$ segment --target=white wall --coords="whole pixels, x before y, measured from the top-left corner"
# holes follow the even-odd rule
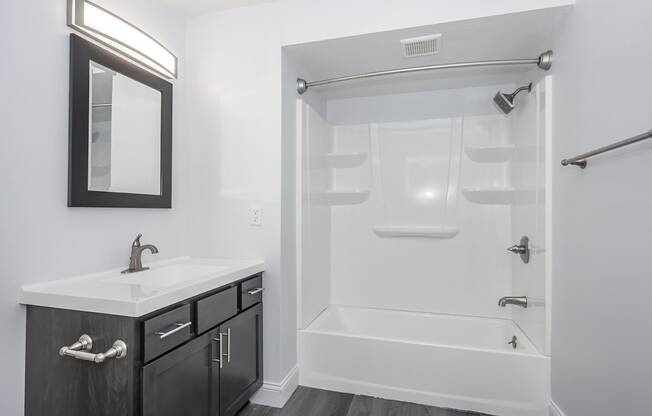
[[[285,214],[288,204],[296,204],[294,190],[286,187],[295,185],[294,170],[287,167],[289,152],[282,147],[293,149],[295,119],[292,112],[280,111],[279,102],[294,104],[285,88],[294,88],[288,76],[293,72],[281,70],[284,59],[280,48],[285,45],[520,11],[569,4],[563,0],[500,0],[489,2],[476,0],[450,1],[414,0],[407,2],[364,0],[353,2],[342,0],[282,0],[257,6],[236,9],[190,19],[187,34],[193,113],[189,113],[189,132],[193,140],[191,176],[194,215],[190,222],[192,251],[207,255],[227,255],[237,257],[261,257],[266,261],[265,326],[265,381],[277,383],[296,365],[296,319],[291,319],[295,311],[296,268],[286,259],[292,257],[294,219]],[[249,227],[248,214],[252,203],[263,207],[263,226]]]
[[[106,0],[101,3],[155,36],[179,56],[181,77],[175,85],[175,102],[173,188],[173,210],[67,208],[69,38],[66,23],[66,1],[31,1],[2,2],[0,13],[0,54],[3,58],[0,73],[2,96],[0,103],[0,187],[3,195],[0,207],[0,327],[5,335],[0,351],[0,415],[18,415],[23,413],[24,384],[25,308],[17,304],[18,287],[24,283],[49,280],[124,264],[128,261],[130,242],[139,231],[143,233],[145,242],[155,243],[160,249],[159,259],[184,254],[184,216],[188,209],[185,188],[185,150],[188,138],[182,132],[179,97],[183,94],[185,24],[155,1]]]
[[[191,158],[196,161],[191,168],[191,195],[195,213],[189,224],[193,239],[189,244],[191,252],[207,256],[251,257],[264,259],[266,267],[264,303],[264,373],[266,381],[279,382],[295,364],[296,345],[288,336],[296,330],[296,318],[285,318],[283,307],[295,310],[294,293],[282,284],[281,272],[281,56],[278,12],[271,3],[255,7],[238,9],[190,20],[188,30],[189,87],[194,105],[189,117],[189,132],[194,143]],[[262,208],[262,226],[256,227],[249,226],[249,214],[252,204]]]
[[[650,178],[652,174],[652,143],[644,143],[591,159],[586,170],[557,165],[553,172],[554,206],[554,244],[552,332],[552,397],[568,416],[642,415],[650,413],[650,403],[652,360],[649,347],[652,343],[650,256],[652,237]],[[578,0],[563,30],[555,35],[554,94],[554,157],[555,161],[649,130],[652,126],[650,69],[652,65],[652,30],[650,24],[652,4],[649,0]]]

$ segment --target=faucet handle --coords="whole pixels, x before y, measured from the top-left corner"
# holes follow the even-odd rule
[[[142,236],[142,235],[140,232],[135,239],[132,244],[132,247],[140,247],[141,245],[140,240]]]
[[[517,254],[521,254],[526,252],[527,248],[521,245],[514,245],[509,247],[508,246],[507,250],[513,253]]]
[[[527,264],[530,259],[530,254],[529,239],[527,236],[523,236],[518,244],[512,246],[507,248],[507,250],[515,254],[518,254],[523,262]]]
[[[516,349],[518,345],[518,338],[515,336],[513,336],[511,340],[506,344],[511,345],[512,345],[513,349]]]

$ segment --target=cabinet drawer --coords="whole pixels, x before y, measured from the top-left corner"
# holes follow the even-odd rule
[[[246,281],[241,284],[241,306],[243,310],[257,303],[262,302],[263,296],[262,275],[258,275],[258,276]]]
[[[144,360],[148,361],[183,343],[191,337],[192,326],[191,307],[187,304],[165,313],[145,321],[144,326]]]
[[[233,287],[197,301],[197,323],[196,328],[198,334],[202,333],[207,330],[217,325],[231,317],[237,314],[237,298],[238,294],[237,287]]]

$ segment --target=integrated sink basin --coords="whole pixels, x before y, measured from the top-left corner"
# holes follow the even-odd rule
[[[108,278],[102,281],[107,283],[116,284],[136,285],[145,288],[163,288],[183,284],[187,282],[208,277],[229,269],[227,266],[210,265],[206,265],[187,263],[175,264],[156,266],[144,271],[125,274],[119,274]]]
[[[264,262],[256,260],[209,259],[184,257],[145,264],[151,269],[140,272],[121,274],[125,267],[58,280],[22,286],[19,295],[19,302],[23,304],[134,317],[142,316],[167,306],[233,283],[251,276],[264,270]]]

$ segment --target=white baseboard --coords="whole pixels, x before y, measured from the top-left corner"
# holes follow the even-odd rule
[[[550,416],[566,416],[565,414],[553,400],[550,400],[550,406],[549,404],[550,413],[549,411]]]
[[[253,403],[278,408],[282,408],[298,387],[299,379],[298,367],[294,366],[287,374],[280,383],[264,382],[262,387],[258,390],[250,400]]]

